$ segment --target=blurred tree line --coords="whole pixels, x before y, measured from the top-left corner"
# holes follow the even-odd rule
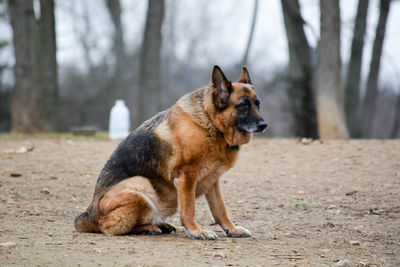
[[[203,25],[202,31],[186,34],[190,44],[186,58],[180,60],[174,52],[176,30],[174,19],[175,12],[185,12],[178,8],[179,1],[148,0],[146,17],[141,38],[141,45],[132,51],[127,50],[122,19],[124,8],[119,0],[106,0],[98,3],[104,5],[113,26],[112,49],[96,63],[91,52],[96,41],[91,39],[92,27],[89,16],[90,5],[85,5],[82,23],[72,25],[80,39],[75,45],[83,47],[84,55],[81,59],[88,68],[84,72],[75,65],[58,66],[57,59],[55,1],[51,0],[0,0],[0,19],[9,20],[13,34],[12,44],[0,40],[0,54],[3,47],[13,45],[15,60],[14,73],[15,81],[11,90],[4,84],[0,84],[0,129],[27,133],[57,131],[68,131],[72,126],[95,125],[101,129],[107,129],[109,112],[116,99],[125,99],[131,112],[131,119],[133,128],[159,111],[173,104],[180,96],[208,82],[213,61],[209,66],[197,64],[193,58],[194,51],[200,42],[210,42],[206,33],[208,23],[212,23],[212,16],[207,14],[206,1],[200,11]],[[350,57],[344,65],[340,56],[341,15],[339,1],[320,0],[320,40],[316,50],[310,46],[305,33],[306,22],[301,15],[301,7],[298,0],[280,0],[287,37],[289,59],[288,66],[267,75],[259,70],[252,71],[259,93],[263,99],[262,113],[272,127],[272,135],[296,136],[329,139],[329,138],[396,137],[400,136],[400,94],[379,86],[378,81],[386,24],[390,8],[391,0],[379,0],[380,12],[375,34],[369,72],[364,93],[361,70],[369,0],[359,0],[355,19]],[[254,0],[249,32],[241,60],[231,66],[223,66],[229,77],[240,70],[239,66],[249,64],[249,55],[257,21],[259,1]],[[0,66],[0,76],[3,69],[11,66]],[[71,7],[71,16],[77,16]]]

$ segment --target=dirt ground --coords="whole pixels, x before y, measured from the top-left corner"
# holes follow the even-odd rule
[[[75,232],[73,226],[74,217],[86,209],[91,199],[98,173],[119,142],[89,139],[13,138],[2,136],[0,140],[0,265],[37,266],[221,266],[332,266],[400,266],[400,140],[364,140],[313,142],[309,144],[292,139],[256,139],[242,148],[241,155],[237,165],[222,177],[222,187],[229,212],[233,221],[251,230],[252,238],[234,239],[225,237],[219,227],[213,225],[205,200],[201,197],[197,202],[197,220],[204,228],[214,230],[220,237],[214,241],[197,241],[187,238],[177,215],[168,220],[179,228],[175,234],[156,236],[110,236]]]

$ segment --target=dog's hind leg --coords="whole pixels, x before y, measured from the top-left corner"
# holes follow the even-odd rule
[[[158,235],[163,233],[161,229],[158,227],[152,224],[148,224],[144,225],[140,225],[133,228],[132,233],[135,234],[145,234],[154,235]]]
[[[99,219],[99,227],[101,231],[106,234],[120,235],[123,234],[131,233],[136,226],[144,223],[148,220],[145,219],[152,213],[152,208],[150,204],[138,194],[135,192],[122,192],[119,194],[119,198],[123,198],[124,201],[120,203],[113,209],[104,215]]]
[[[167,223],[160,223],[162,224],[158,224],[157,227],[163,232],[161,233],[170,234],[172,232],[176,232],[176,230],[175,226],[172,225]]]
[[[91,221],[89,217],[89,214],[86,210],[85,212],[76,217],[74,222],[76,230],[79,232],[99,232],[98,226],[93,222]]]
[[[176,228],[172,225],[167,223],[162,223],[155,225],[151,224],[141,225],[135,226],[132,231],[133,234],[145,234],[154,235],[165,234],[169,234],[172,232],[176,232]]]
[[[106,234],[120,235],[130,233],[139,233],[153,230],[161,233],[160,229],[152,224],[157,216],[158,212],[157,208],[154,203],[154,195],[152,194],[154,191],[147,179],[140,177],[135,177],[129,179],[114,186],[105,194],[99,204],[103,214],[98,222],[100,231]],[[148,224],[147,228],[142,228]]]

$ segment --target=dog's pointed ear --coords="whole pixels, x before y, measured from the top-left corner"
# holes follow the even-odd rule
[[[247,68],[244,66],[242,67],[242,71],[239,81],[239,83],[252,84]]]
[[[233,90],[232,87],[232,83],[227,79],[222,71],[219,66],[215,65],[213,69],[211,81],[213,89],[214,88],[213,92],[214,102],[215,106],[219,108],[220,110],[224,109],[228,106],[229,102],[229,97]]]

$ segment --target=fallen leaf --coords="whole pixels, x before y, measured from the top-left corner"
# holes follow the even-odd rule
[[[218,252],[214,254],[214,257],[217,257],[226,258],[226,255],[225,254],[221,252]]]
[[[294,206],[298,209],[309,210],[312,208],[309,204],[305,203],[298,203]]]
[[[348,242],[352,245],[360,245],[360,242],[356,240],[351,240]]]
[[[2,247],[9,248],[16,247],[17,245],[16,243],[12,242],[3,242],[5,243],[0,243],[1,248]]]

